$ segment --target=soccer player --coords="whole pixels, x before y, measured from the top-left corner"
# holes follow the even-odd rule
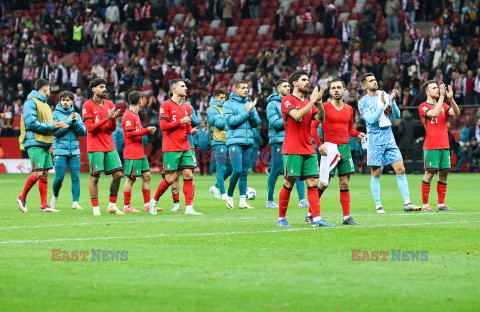
[[[343,95],[345,91],[345,82],[338,78],[332,80],[329,91],[332,98],[332,102],[327,102],[323,104],[325,112],[325,120],[322,125],[323,127],[325,141],[337,145],[338,152],[342,157],[334,169],[330,171],[330,178],[334,176],[336,171],[339,179],[340,198],[343,214],[342,224],[347,225],[355,225],[357,224],[350,215],[350,198],[349,185],[350,175],[354,174],[355,170],[351,153],[349,142],[349,136],[361,138],[366,134],[356,131],[353,127],[353,108],[343,102]],[[317,129],[320,123],[315,119],[312,123],[312,135],[321,155],[326,156],[329,152],[322,143],[319,138]],[[329,186],[319,182],[319,191],[320,199],[325,189]],[[322,161],[320,165],[320,171],[326,165],[325,171],[331,166],[328,162]],[[308,213],[305,220],[309,223],[312,221],[310,212]]]
[[[453,210],[444,204],[446,193],[448,172],[451,168],[450,159],[450,148],[446,124],[447,116],[460,116],[460,110],[454,99],[451,86],[448,86],[448,92],[443,84],[439,88],[435,81],[429,80],[424,83],[421,88],[421,92],[427,96],[427,100],[419,106],[419,113],[426,132],[424,144],[424,163],[425,173],[421,186],[423,206],[421,211],[433,211],[428,203],[431,181],[436,171],[438,171],[438,179],[437,186],[438,200],[437,211]],[[452,106],[450,108],[444,101],[445,95]]]
[[[38,187],[41,201],[41,212],[59,212],[57,210],[47,206],[48,182],[48,170],[53,169],[50,147],[54,141],[53,134],[54,130],[59,129],[64,129],[69,127],[65,121],[53,120],[52,113],[50,107],[47,103],[47,100],[50,95],[50,85],[48,81],[44,79],[38,79],[34,85],[34,90],[30,92],[24,104],[21,119],[21,127],[20,142],[23,142],[25,148],[29,156],[32,167],[32,173],[27,180],[22,193],[16,200],[19,207],[22,212],[28,212],[26,201],[27,194],[37,181],[39,181]]]
[[[72,186],[72,196],[73,198],[72,209],[84,209],[78,204],[80,193],[80,149],[78,137],[86,135],[86,128],[79,114],[76,113],[73,108],[74,94],[68,91],[62,91],[59,96],[61,102],[57,104],[56,109],[53,113],[54,120],[58,120],[65,121],[69,127],[61,129],[54,130],[54,138],[53,151],[55,171],[55,179],[53,183],[53,196],[49,206],[55,210],[59,194],[65,175],[67,164],[70,171]]]
[[[411,203],[409,193],[409,189],[402,157],[394,138],[391,126],[386,126],[380,127],[379,122],[380,118],[387,118],[391,113],[397,120],[400,116],[400,112],[394,100],[397,93],[396,89],[392,90],[389,99],[386,100],[383,92],[379,95],[378,90],[378,85],[375,76],[371,73],[367,73],[362,76],[361,80],[368,92],[358,103],[359,110],[366,123],[368,140],[367,157],[367,163],[371,168],[371,190],[376,206],[376,213],[385,213],[381,203],[380,192],[380,177],[383,164],[387,165],[391,164],[396,174],[397,184],[401,192],[404,202],[404,211],[419,211],[421,208]],[[381,105],[378,105],[378,97],[381,96]]]
[[[282,147],[282,152],[284,172],[285,177],[283,187],[279,195],[279,216],[277,224],[280,226],[291,227],[286,219],[286,215],[291,191],[296,179],[306,180],[307,186],[308,201],[311,205],[309,210],[312,214],[312,226],[334,226],[320,217],[320,202],[318,188],[318,181],[319,171],[316,153],[312,140],[311,131],[311,123],[313,118],[320,122],[324,122],[325,114],[321,101],[324,91],[323,86],[319,92],[318,87],[313,90],[309,101],[305,96],[310,91],[309,86],[309,78],[306,71],[300,70],[293,73],[289,78],[289,82],[293,89],[293,93],[283,97],[281,104],[285,127],[285,138]],[[314,105],[318,103],[318,108]]]
[[[172,192],[172,198],[174,203],[174,207],[170,210],[173,211],[179,211],[180,209],[179,196],[179,176],[177,173],[177,176],[174,182],[171,186]],[[198,130],[199,123],[194,108],[190,104],[191,112],[191,119],[192,117],[191,124],[192,128],[197,128]],[[191,149],[192,153],[196,156],[193,135],[189,134],[187,136]],[[171,90],[168,94],[172,94]],[[182,102],[186,99],[182,98]],[[158,207],[156,211],[159,211]]]
[[[267,100],[267,119],[269,123],[269,143],[271,147],[271,165],[268,180],[268,188],[266,208],[278,208],[279,206],[275,203],[273,198],[274,194],[274,188],[279,175],[280,175],[283,168],[282,156],[282,146],[285,136],[285,129],[281,109],[281,102],[282,98],[290,93],[290,85],[286,79],[281,79],[277,81],[276,86],[277,93],[271,94]],[[299,207],[310,207],[309,203],[305,200],[305,182],[301,180],[297,180],[295,183],[299,199]]]
[[[163,165],[165,174],[165,178],[159,185],[153,198],[150,202],[150,214],[157,214],[156,208],[159,199],[169,187],[177,178],[179,169],[183,178],[183,192],[185,196],[185,202],[186,206],[185,215],[201,215],[193,209],[194,188],[193,183],[193,171],[196,166],[196,162],[195,153],[192,152],[188,138],[188,134],[194,135],[198,129],[191,126],[191,106],[182,101],[187,93],[187,87],[185,83],[182,79],[173,79],[170,83],[170,89],[172,92],[172,97],[161,104],[159,113],[161,130],[163,131]]]
[[[126,179],[123,191],[124,197],[124,205],[123,212],[141,212],[131,206],[131,202],[132,186],[138,177],[142,177],[142,192],[144,200],[144,210],[149,210],[150,198],[150,185],[151,175],[148,161],[143,148],[143,135],[152,134],[156,131],[156,127],[152,126],[143,129],[138,112],[144,102],[142,100],[142,94],[138,91],[134,91],[128,94],[128,99],[131,106],[125,112],[122,118],[122,127],[125,146],[123,153],[125,162],[125,173]]]
[[[89,189],[94,216],[101,216],[98,199],[98,181],[102,172],[108,175],[112,174],[112,181],[110,187],[109,203],[107,208],[107,212],[122,215],[125,213],[116,207],[117,196],[123,169],[120,158],[113,141],[112,134],[115,130],[117,126],[115,118],[119,115],[120,110],[115,110],[113,103],[107,99],[106,81],[101,78],[95,78],[89,82],[89,88],[93,93],[93,97],[84,103],[82,107],[82,117],[87,130],[87,152],[89,161],[90,173],[90,178]]]
[[[227,200],[227,196],[224,181],[232,174],[232,168],[228,160],[228,150],[226,144],[225,120],[223,114],[223,106],[226,100],[227,93],[221,89],[217,89],[213,92],[213,96],[210,101],[209,106],[210,106],[207,112],[208,125],[209,129],[213,128],[212,132],[211,143],[213,154],[212,161],[216,161],[216,183],[208,190],[218,199]]]
[[[235,92],[231,93],[228,100],[224,104],[224,108],[226,135],[226,144],[228,148],[231,163],[233,170],[229,183],[226,203],[228,209],[234,209],[233,193],[238,181],[239,187],[240,198],[239,205],[239,209],[254,209],[246,201],[247,178],[248,170],[252,155],[253,137],[253,133],[252,129],[258,126],[261,122],[259,115],[255,108],[257,102],[256,98],[253,102],[248,102],[248,84],[244,81],[238,81],[235,85]]]

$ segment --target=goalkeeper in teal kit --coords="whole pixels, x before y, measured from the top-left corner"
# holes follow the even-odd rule
[[[367,165],[371,167],[371,189],[375,204],[377,213],[385,213],[380,198],[380,177],[382,169],[382,165],[392,165],[397,177],[397,183],[404,199],[404,211],[417,211],[422,208],[411,203],[409,195],[409,188],[402,156],[395,141],[391,127],[391,123],[388,118],[391,114],[397,120],[400,116],[400,112],[394,100],[398,91],[395,88],[390,95],[378,89],[378,85],[375,77],[372,73],[368,73],[362,76],[362,83],[367,90],[367,94],[358,103],[359,110],[366,123],[368,140],[367,157]]]

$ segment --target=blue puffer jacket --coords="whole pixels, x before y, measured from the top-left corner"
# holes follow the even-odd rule
[[[199,122],[194,109],[191,105],[190,108],[191,106],[191,124],[192,128],[198,127],[199,126]],[[194,139],[192,135],[188,134],[187,133],[187,137],[189,141],[191,148],[195,148]]]
[[[80,115],[76,112],[76,121],[73,123],[69,121],[69,117],[74,110],[72,106],[68,111],[64,109],[60,102],[56,107],[56,109],[52,115],[54,120],[62,121],[66,121],[69,127],[64,129],[56,129],[54,133],[53,155],[69,156],[80,155],[80,150],[78,138],[86,135],[86,128],[84,124]]]
[[[275,93],[270,95],[267,99],[267,103],[268,103],[266,112],[269,125],[269,130],[268,135],[270,144],[274,144],[283,143],[285,135],[284,123],[281,110],[281,102],[282,98],[279,93]]]
[[[210,149],[209,135],[208,130],[207,128],[203,129],[199,127],[198,131],[194,136],[194,142],[197,148],[202,150],[206,150]]]
[[[48,100],[41,94],[35,90],[30,92],[24,104],[22,113],[25,122],[26,130],[25,136],[23,144],[25,149],[36,146],[39,147],[51,147],[51,144],[43,142],[36,141],[34,132],[41,133],[53,132],[54,128],[53,123],[53,119],[51,123],[41,123],[37,118],[37,106],[32,98],[36,98],[43,102]]]
[[[211,106],[213,105],[221,107],[225,104],[221,102],[216,100],[212,97],[209,104],[210,107],[208,108],[207,113],[208,124],[210,125],[210,130],[212,134],[211,145],[212,147],[216,145],[225,145],[225,142],[223,142],[217,141],[213,139],[213,127],[217,127],[218,129],[223,130],[225,129],[225,122],[224,118],[216,108],[212,108]]]
[[[261,135],[259,129],[255,128],[253,130],[252,128],[254,141],[253,147],[254,149],[258,149],[259,147],[263,145],[263,140]]]
[[[254,141],[252,128],[256,128],[261,122],[260,118],[256,109],[252,109],[248,114],[246,108],[249,103],[247,97],[243,98],[234,93],[230,93],[229,100],[224,103],[224,109],[223,111],[225,120],[226,136],[226,146],[235,145],[240,145],[250,147],[254,145]]]

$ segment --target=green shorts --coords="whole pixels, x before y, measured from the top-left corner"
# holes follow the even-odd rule
[[[346,144],[342,144],[337,146],[339,152],[342,157],[342,158],[337,164],[335,168],[331,170],[330,175],[330,176],[334,176],[336,171],[339,177],[341,176],[353,174],[355,173],[355,170],[351,153],[350,146],[347,142]]]
[[[121,161],[118,154],[116,150],[108,152],[87,152],[88,156],[90,172],[91,176],[95,176],[103,172],[108,175],[113,173],[117,171],[121,171],[123,169]]]
[[[424,170],[451,170],[450,155],[450,149],[439,149],[437,150],[424,150]]]
[[[317,159],[317,154],[304,155],[288,154],[283,154],[282,157],[283,163],[284,175],[286,179],[300,179],[304,180],[308,178],[318,178],[319,174],[319,171]]]
[[[188,168],[194,169],[197,165],[195,152],[189,149],[185,151],[171,152],[163,152],[163,168],[165,173],[169,173]]]
[[[50,148],[38,147],[34,146],[36,147],[29,147],[27,150],[31,164],[32,172],[34,171],[38,171],[49,170],[53,168],[52,156],[51,155]]]
[[[146,155],[144,158],[140,159],[125,159],[125,173],[124,171],[125,176],[132,177],[130,178],[139,177],[145,172],[149,172],[150,170],[149,164]]]

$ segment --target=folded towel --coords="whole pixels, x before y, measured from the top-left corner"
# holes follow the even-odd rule
[[[381,128],[391,126],[392,124],[390,120],[385,114],[385,109],[387,109],[391,104],[390,97],[389,93],[388,95],[385,91],[378,91],[377,94],[377,107],[383,107],[383,111],[378,121],[380,129]],[[384,93],[384,98],[386,102],[386,106],[382,106],[384,105],[381,99],[381,94]]]
[[[338,152],[338,148],[336,144],[328,142],[325,142],[324,144],[327,151],[327,156],[321,156],[321,161],[319,169],[320,173],[320,182],[325,186],[329,186],[329,173],[337,164],[342,158],[341,154]]]

